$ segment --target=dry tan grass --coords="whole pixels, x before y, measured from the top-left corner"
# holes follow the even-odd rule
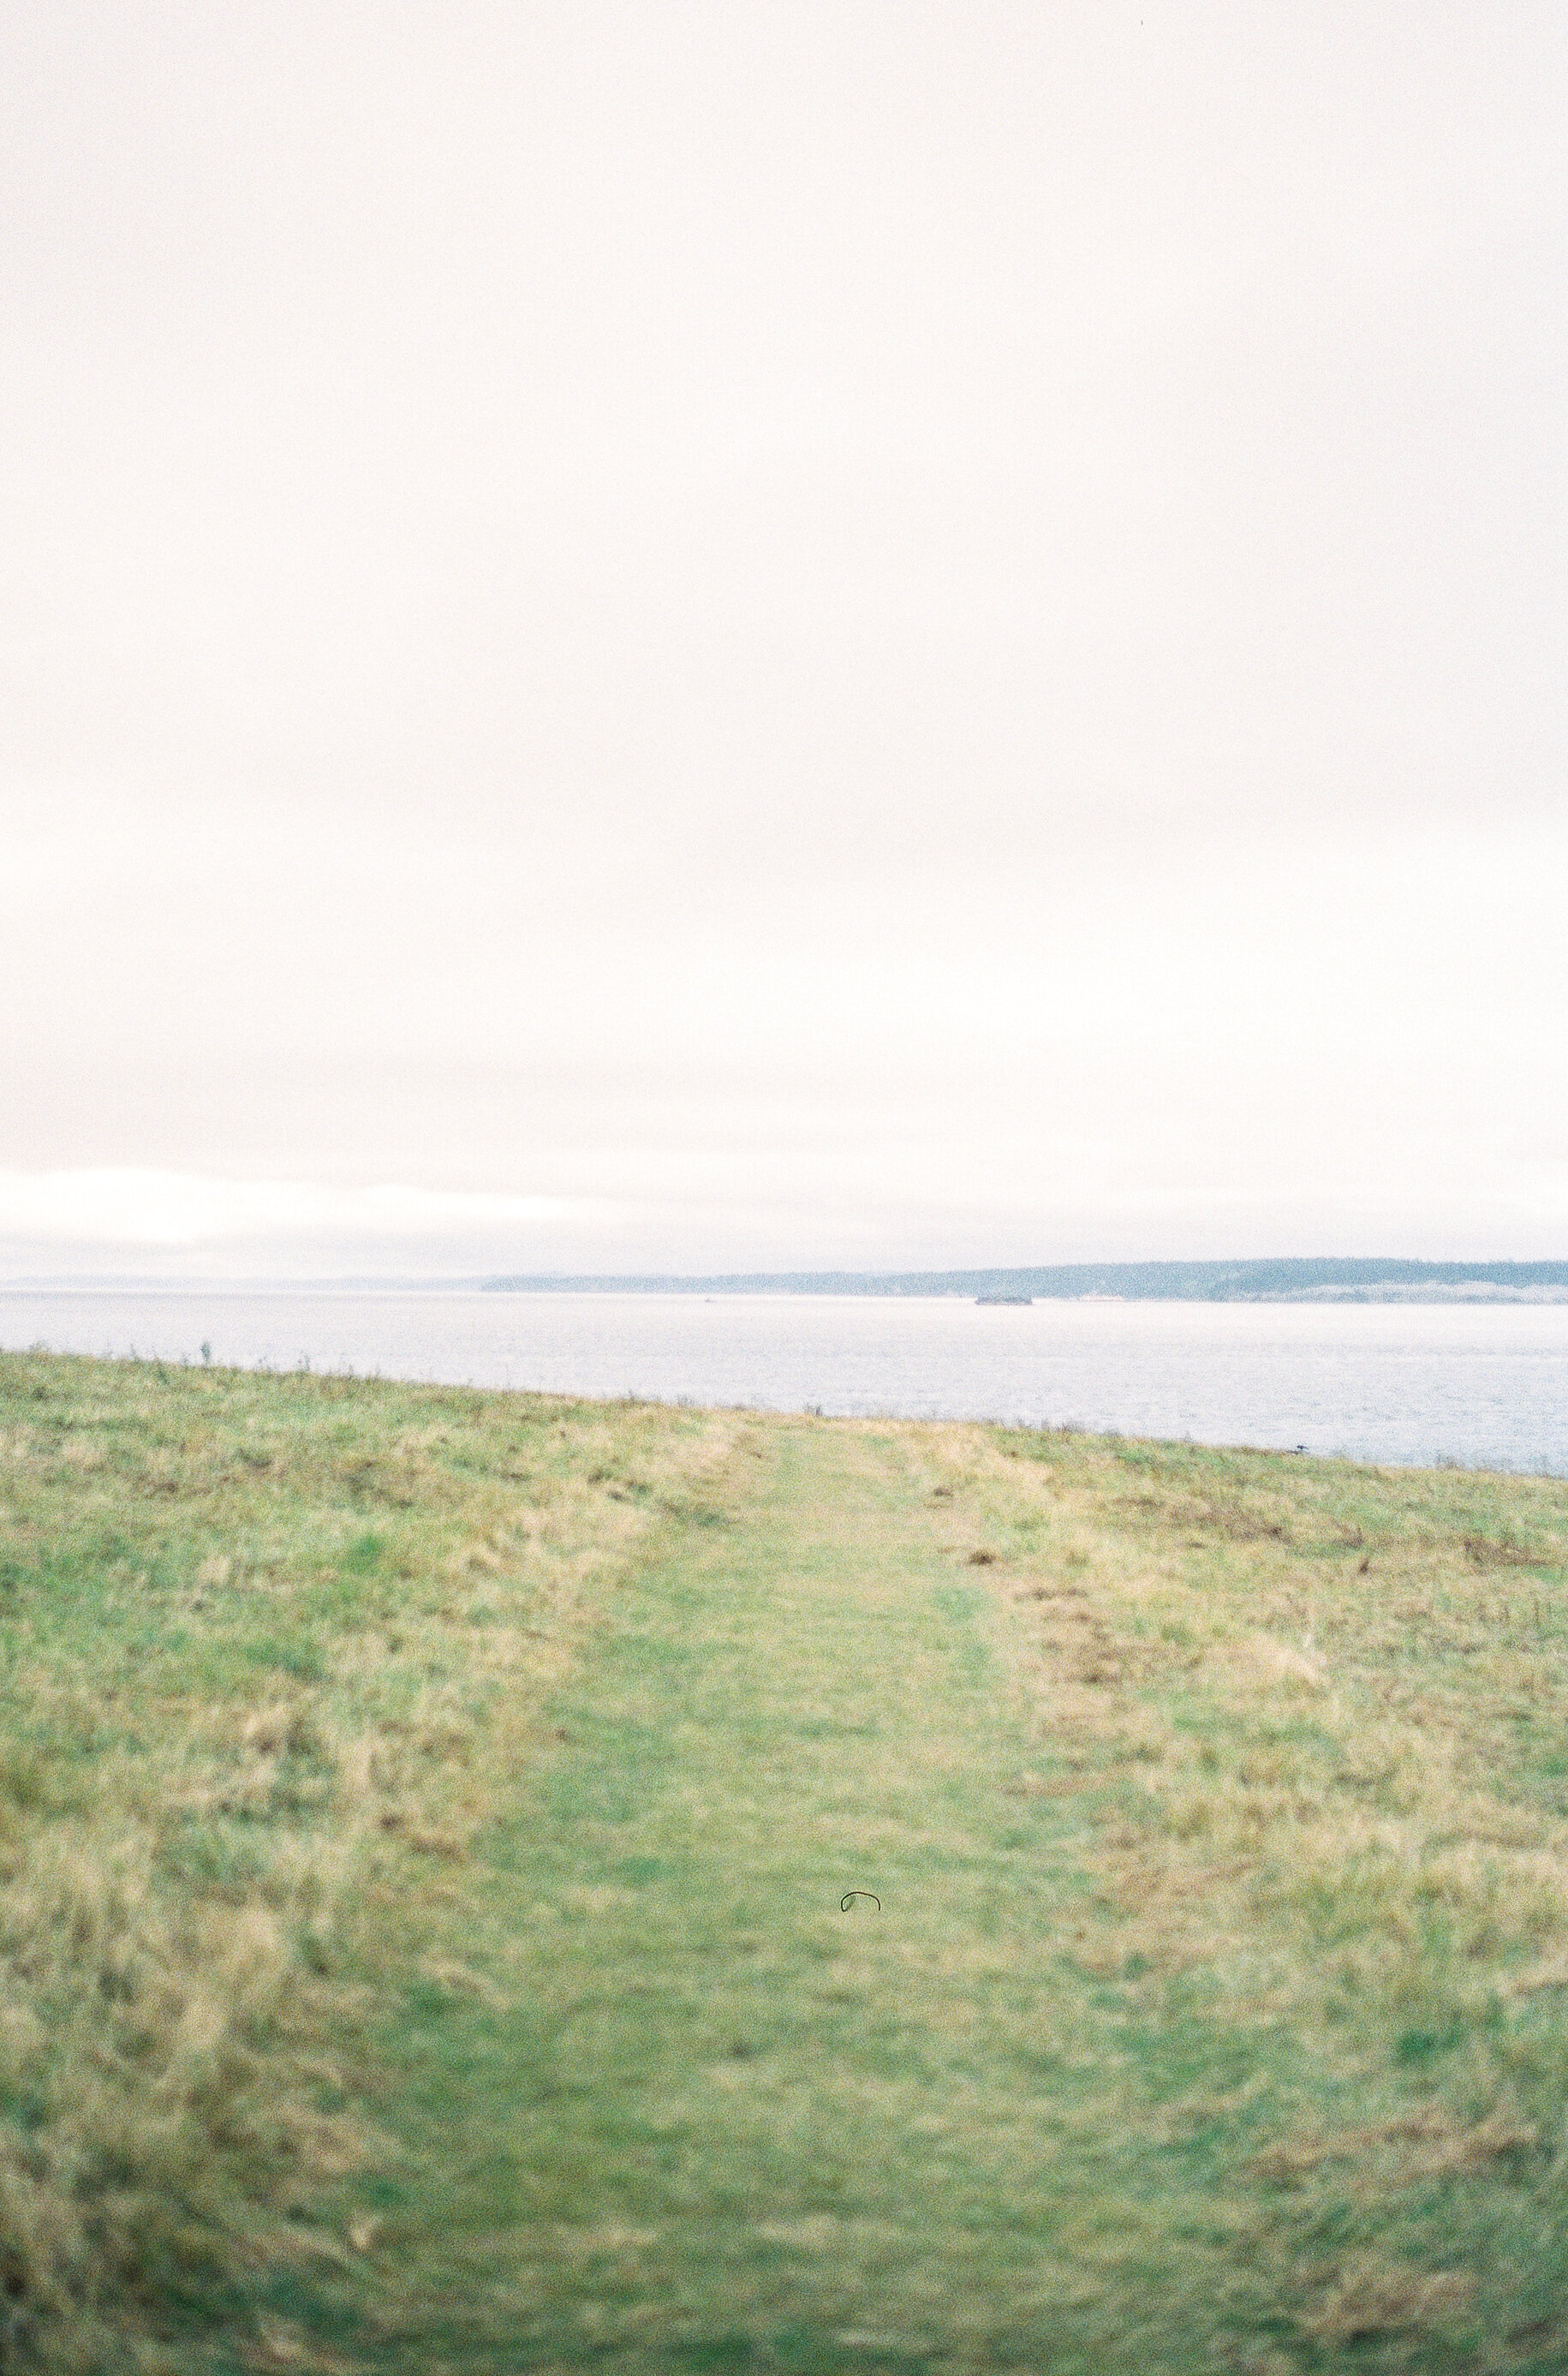
[[[1153,1808],[1129,1836],[1105,1832],[1108,1866],[1150,1919],[1163,1890],[1186,1897],[1182,1880],[1308,1892],[1319,1881],[1336,1890],[1361,1866],[1377,1895],[1470,1911],[1483,1924],[1505,1903],[1513,1937],[1555,1933],[1568,1923],[1568,1824],[1509,1793],[1488,1775],[1486,1752],[1500,1695],[1563,1697],[1562,1661],[1499,1636],[1509,1613],[1473,1577],[1469,1534],[1435,1541],[1427,1527],[1384,1553],[1380,1584],[1336,1605],[1286,1548],[1301,1516],[1274,1517],[1257,1488],[1227,1494],[1113,1492],[1114,1455],[1067,1442],[1048,1464],[1008,1458],[988,1430],[910,1431],[909,1451],[936,1472],[946,1532],[961,1549],[975,1531],[1033,1534],[1007,1557],[1008,1655],[1039,1710],[1040,1734],[1063,1766],[1130,1764]],[[1171,1541],[1197,1510],[1222,1513],[1218,1541],[1247,1545],[1244,1577],[1223,1594]],[[1441,1670],[1406,1683],[1384,1671],[1386,1651],[1412,1636],[1444,1652],[1484,1658],[1457,1688]],[[1336,1764],[1305,1755],[1291,1736],[1305,1723],[1335,1739]],[[1170,1720],[1173,1698],[1207,1720],[1177,1735]],[[1360,1530],[1330,1518],[1336,1538],[1351,1547]]]
[[[453,1956],[421,1950],[444,1868],[462,1859],[538,1743],[547,1693],[579,1653],[614,1581],[652,1529],[731,1456],[744,1422],[650,1409],[572,1417],[548,1402],[361,1387],[349,1412],[334,1382],[251,1379],[9,1357],[0,1360],[0,1538],[13,1619],[0,1694],[0,2366],[27,2361],[91,2376],[184,2363],[160,2337],[163,2302],[193,2284],[249,2283],[259,2269],[369,2251],[375,2233],[362,2213],[341,2237],[312,2211],[352,2169],[390,2151],[346,2091],[343,2061],[367,2007],[400,1970],[487,2002],[493,1985]],[[251,2339],[256,2366],[303,2365],[303,2346],[275,2319]]]
[[[1473,2175],[1505,2155],[1536,2146],[1540,2142],[1537,2126],[1499,2107],[1482,2120],[1465,2124],[1441,2105],[1430,2105],[1373,2126],[1348,2130],[1331,2136],[1301,2136],[1271,2147],[1256,2156],[1252,2168],[1261,2179],[1288,2183],[1336,2160],[1363,2168],[1373,2159],[1392,2159],[1402,2183],[1435,2177]]]
[[[94,2367],[121,2337],[117,2312],[124,2292],[141,2294],[174,2271],[208,2268],[227,2229],[236,2169],[251,2200],[247,2243],[260,2245],[301,2173],[341,2174],[370,2142],[360,2121],[313,2109],[307,2061],[324,2008],[298,1954],[303,1933],[319,1942],[349,1861],[322,1848],[279,1864],[267,1893],[238,1905],[172,1897],[157,1871],[154,1833],[107,1801],[82,1808],[69,1825],[35,1824],[0,1896],[0,1962],[6,1994],[1,2082],[9,2100],[28,2106],[24,2132],[7,2127],[0,2173],[5,2288],[13,2343],[44,2344],[57,2365]]]
[[[1392,2265],[1374,2254],[1357,2254],[1333,2274],[1316,2304],[1300,2321],[1302,2333],[1319,2343],[1334,2346],[1411,2329],[1441,2334],[1468,2310],[1475,2290],[1474,2280],[1462,2271],[1425,2273],[1417,2268]]]
[[[1107,1922],[1078,1929],[1079,1962],[1110,1981],[1135,1972],[1144,2001],[1200,1981],[1213,2018],[1292,2041],[1292,2054],[1389,2106],[1357,2128],[1325,2132],[1309,2107],[1252,2165],[1258,2182],[1279,2191],[1345,2190],[1375,2224],[1414,2192],[1518,2166],[1531,2186],[1553,2167],[1562,2123],[1557,2056],[1497,2026],[1493,2008],[1568,1987],[1568,1824],[1554,1788],[1534,1787],[1515,1739],[1568,1739],[1568,1645],[1557,1624],[1568,1553],[1568,1488],[1548,1480],[1433,1479],[1218,1455],[955,1429],[906,1431],[903,1443],[944,1541],[960,1561],[980,1541],[997,1551],[994,1641],[1033,1724],[1037,1757],[1011,1788],[1082,1807]],[[1332,2352],[1401,2334],[1458,2337],[1476,2287],[1470,2270],[1419,2267],[1372,2247],[1297,2272],[1301,2340]],[[1541,2345],[1532,2326],[1518,2344],[1526,2363]],[[1516,2364],[1501,2342],[1487,2366]]]

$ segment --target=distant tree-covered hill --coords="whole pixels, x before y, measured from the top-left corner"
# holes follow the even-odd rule
[[[1253,1301],[1556,1299],[1568,1296],[1568,1262],[1433,1263],[1403,1258],[1321,1258],[1075,1265],[1034,1267],[891,1273],[828,1271],[680,1276],[517,1276],[487,1278],[481,1285],[493,1291],[580,1291],[1060,1298],[1116,1297],[1127,1300]]]

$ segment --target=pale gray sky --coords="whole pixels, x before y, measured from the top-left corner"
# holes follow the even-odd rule
[[[1277,1252],[1568,1255],[1568,802],[1564,787],[1564,181],[1568,21],[1556,5],[1248,6],[529,0],[0,6],[0,1270],[883,1265]]]

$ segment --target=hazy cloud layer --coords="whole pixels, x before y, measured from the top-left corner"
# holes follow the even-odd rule
[[[76,7],[0,9],[0,1268],[172,1260],[337,1267],[916,1264],[1269,1251],[1560,1253],[1568,1248],[1563,633],[1563,20],[1554,8],[757,6]]]

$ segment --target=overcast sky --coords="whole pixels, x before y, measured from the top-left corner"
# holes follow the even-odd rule
[[[882,1266],[1268,1253],[1568,1255],[1568,793],[1564,774],[1564,179],[1568,19],[1557,5],[1275,6],[512,0],[9,3],[0,18],[0,1271]]]

